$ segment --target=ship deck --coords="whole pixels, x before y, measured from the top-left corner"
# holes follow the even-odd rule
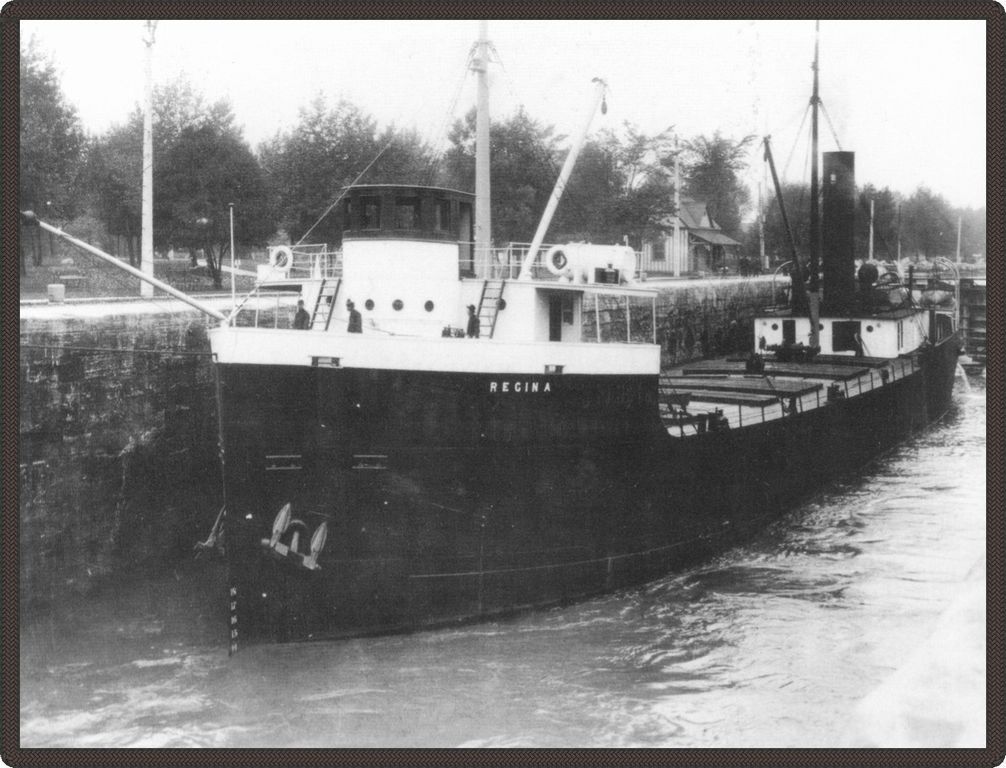
[[[686,438],[709,431],[747,427],[827,406],[835,398],[852,398],[902,379],[917,370],[919,364],[913,355],[894,359],[833,355],[822,355],[810,361],[788,362],[766,359],[763,372],[757,373],[747,372],[746,358],[732,357],[690,363],[661,375],[659,390],[661,417],[671,437]]]

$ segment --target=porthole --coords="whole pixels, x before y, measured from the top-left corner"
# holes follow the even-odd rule
[[[497,303],[497,306],[498,310],[502,311],[502,310],[506,309],[507,304],[505,299],[500,298]]]
[[[819,330],[824,330],[824,325],[823,323],[819,323]]]
[[[365,301],[365,306],[366,310],[370,311],[374,309],[375,304],[373,300],[369,299]]]
[[[401,311],[404,305],[402,300],[398,299],[393,301],[392,306],[395,311]]]
[[[773,323],[771,327],[772,331],[776,331],[780,328],[779,327],[777,323]]]
[[[424,307],[427,312],[432,312],[434,308],[434,302],[433,302],[429,300],[427,302],[426,300]]]
[[[873,330],[873,326],[871,325],[867,325],[866,327],[866,331],[868,332],[872,332]]]

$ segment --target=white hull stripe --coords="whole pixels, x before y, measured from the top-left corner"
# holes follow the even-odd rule
[[[217,327],[209,332],[211,347],[218,363],[229,364],[310,366],[318,364],[343,368],[515,374],[542,374],[547,372],[596,375],[658,375],[660,371],[660,347],[652,344],[578,343],[522,343],[483,339],[424,338],[370,334],[337,334],[295,330]]]

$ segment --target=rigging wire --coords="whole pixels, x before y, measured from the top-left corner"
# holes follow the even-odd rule
[[[805,108],[801,121],[796,133],[795,137],[785,164],[783,165],[782,178],[785,180],[790,162],[801,137],[807,117],[810,111],[810,105],[808,104]]]
[[[829,115],[825,107],[823,102],[819,103],[823,112],[835,143],[839,151],[842,151],[842,147]]]
[[[385,145],[347,187],[343,188],[335,199],[315,222],[292,247],[300,246],[310,234],[328,215],[344,197],[349,187],[356,185],[386,151],[395,143],[396,138],[393,134]],[[460,95],[460,91],[464,80],[464,75],[462,75],[455,100],[455,104],[452,105],[450,112],[452,112]],[[473,45],[466,60],[466,71],[476,46]],[[425,105],[420,105],[410,118],[410,122],[414,122],[415,117]]]
[[[446,152],[446,136],[448,127],[454,116],[471,64],[472,59],[479,44],[474,43],[471,47],[457,82],[453,97],[440,128],[435,139],[434,149],[440,148],[431,160],[427,183],[432,184],[435,179],[435,175]]]
[[[342,189],[337,197],[328,207],[317,220],[301,237],[292,247],[300,246],[310,234],[344,197],[349,188],[358,183],[360,179],[364,176],[383,154],[395,143],[396,137],[393,136],[377,154],[346,188]]]

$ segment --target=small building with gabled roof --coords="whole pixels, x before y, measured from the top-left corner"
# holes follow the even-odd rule
[[[640,269],[648,274],[684,275],[689,274],[715,274],[725,267],[736,266],[741,243],[729,236],[711,217],[706,203],[682,198],[680,209],[676,215],[668,216],[662,223],[668,233],[662,237],[643,240],[641,252]]]

